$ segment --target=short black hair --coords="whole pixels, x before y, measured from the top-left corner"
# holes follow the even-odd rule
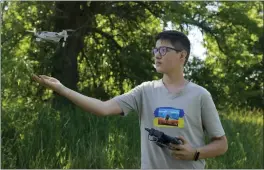
[[[179,47],[187,51],[187,54],[186,59],[184,65],[187,63],[190,53],[190,41],[187,36],[183,33],[175,30],[166,30],[162,32],[161,32],[157,35],[155,39],[156,41],[161,40],[168,40],[175,48]]]

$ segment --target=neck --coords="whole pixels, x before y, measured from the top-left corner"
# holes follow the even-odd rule
[[[170,86],[179,87],[185,84],[185,80],[182,72],[178,72],[177,74],[173,73],[175,74],[164,74],[163,77],[163,83],[166,85]]]

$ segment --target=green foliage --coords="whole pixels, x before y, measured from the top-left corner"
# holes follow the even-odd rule
[[[64,84],[69,87],[98,98],[107,99],[125,92],[144,81],[159,78],[152,66],[153,58],[150,51],[154,45],[154,35],[163,29],[167,21],[172,21],[173,27],[187,33],[193,26],[199,27],[204,34],[204,44],[207,49],[207,57],[203,66],[190,62],[189,66],[192,70],[186,68],[188,78],[208,88],[215,100],[218,107],[224,107],[228,105],[238,105],[242,107],[261,107],[263,103],[261,97],[263,82],[260,47],[261,40],[257,37],[261,37],[263,24],[261,20],[261,10],[264,5],[260,2],[242,2],[236,3],[226,2],[102,2],[17,2],[9,2],[2,5],[8,6],[8,10],[4,10],[3,16],[2,43],[3,48],[2,69],[2,78],[4,90],[3,99],[12,100],[5,93],[16,90],[13,94],[14,97],[20,96],[23,100],[24,96],[31,96],[36,93],[40,96],[45,95],[44,100],[49,100],[58,98],[48,94],[45,90],[33,87],[27,88],[31,82],[30,77],[31,73],[51,75],[57,78]],[[25,31],[34,29],[40,30],[61,31],[61,29],[76,29],[66,48],[60,48],[55,44],[43,42],[36,43],[32,35]],[[74,10],[70,18],[64,16],[62,12],[65,11],[65,15]],[[78,15],[78,19],[74,19],[74,14]],[[86,13],[89,8],[94,9]],[[69,59],[72,64],[68,65]],[[12,83],[15,78],[16,83]],[[86,17],[87,21],[83,22]]]
[[[206,63],[211,66],[214,70],[213,74],[218,76],[222,83],[222,89],[229,89],[223,92],[226,97],[222,99],[228,101],[228,105],[240,106],[241,107],[248,106],[261,108],[263,104],[261,97],[261,87],[263,87],[263,66],[261,62],[263,55],[260,53],[256,53],[256,48],[255,44],[257,43],[259,37],[263,36],[263,22],[259,22],[263,16],[258,9],[263,9],[263,4],[260,2],[242,2],[240,3],[226,2],[220,4],[217,14],[213,16],[212,24],[217,23],[212,30],[214,32],[205,36],[206,43],[205,45],[208,50]]]
[[[29,169],[34,168],[53,168],[60,169],[64,168],[71,169],[94,169],[99,168],[108,169],[122,168],[129,169],[131,168],[136,169],[140,168],[140,138],[138,117],[136,113],[132,113],[126,117],[98,117],[82,111],[78,109],[70,110],[66,108],[60,112],[43,105],[38,107],[39,108],[37,113],[32,112],[27,118],[19,116],[11,118],[3,112],[2,119],[3,123],[2,134],[2,168],[25,168]],[[221,112],[221,118],[228,140],[229,148],[226,154],[213,159],[207,159],[207,168],[213,169],[224,168],[229,169],[252,168],[259,169],[263,169],[263,110],[242,110],[237,108],[232,110],[231,109]],[[28,120],[28,122],[21,122],[21,120]],[[10,123],[12,118],[13,125]]]
[[[223,126],[225,130],[228,141],[229,148],[227,152],[224,156],[217,157],[216,159],[208,159],[207,166],[208,169],[212,169],[216,168],[227,169],[233,168],[238,169],[250,169],[252,168],[257,169],[261,169],[264,167],[263,156],[263,110],[242,110],[239,108],[231,110],[227,110],[221,114],[221,118]]]
[[[177,1],[161,2],[109,2],[105,1],[79,2],[4,1],[1,5],[2,13],[1,48],[2,111],[1,115],[2,125],[1,131],[2,139],[2,168],[138,168],[140,163],[139,142],[139,132],[137,119],[135,115],[125,118],[99,118],[80,111],[59,99],[58,95],[32,82],[31,73],[50,75],[56,77],[64,84],[89,96],[105,100],[128,91],[135,86],[144,81],[161,78],[152,66],[153,58],[151,54],[151,48],[155,45],[154,36],[166,26],[168,21],[172,22],[173,28],[188,33],[193,26],[197,27],[202,31],[207,58],[203,61],[194,57],[185,68],[185,74],[186,78],[207,88],[211,93],[219,109],[239,107],[241,111],[227,109],[222,117],[229,141],[229,151],[225,156],[208,160],[208,168],[263,168],[263,161],[259,161],[258,157],[263,158],[263,146],[255,143],[262,143],[263,135],[263,124],[260,113],[252,108],[263,108],[263,62],[263,24],[262,20],[263,10],[263,2],[183,2]],[[35,28],[39,31],[60,31],[64,29],[72,29],[76,30],[68,40],[64,49],[57,44],[42,42],[36,42],[31,33],[25,32]],[[61,105],[59,110],[55,106],[56,101]]]
[[[136,113],[125,118],[117,117],[97,117],[83,112],[78,109],[76,110],[65,109],[60,111],[56,111],[48,106],[40,106],[37,113],[32,112],[27,118],[19,116],[11,118],[3,112],[2,119],[3,123],[2,134],[2,168],[24,168],[28,169],[35,168],[53,168],[58,169],[65,168],[69,169],[76,168],[113,168],[117,167],[122,168],[134,168],[138,167],[140,162],[138,160],[140,156],[138,151],[139,143],[139,133],[138,123]],[[30,122],[19,122],[22,120],[30,120]],[[10,124],[10,118],[16,124]],[[129,152],[129,155],[123,155]]]

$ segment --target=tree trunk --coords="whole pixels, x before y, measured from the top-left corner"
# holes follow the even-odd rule
[[[86,5],[87,2],[56,2],[56,8],[59,10],[56,14],[55,26],[55,30],[59,32],[63,30],[70,29],[76,30],[75,32],[69,33],[70,36],[68,37],[64,47],[62,47],[62,43],[57,45],[59,46],[56,51],[53,58],[53,62],[54,68],[53,66],[52,76],[60,80],[62,84],[71,89],[77,91],[77,84],[79,79],[78,76],[78,67],[77,58],[83,47],[84,39],[85,29],[77,29],[83,26],[83,24],[90,18],[84,18],[82,14],[83,14],[83,9],[81,9],[81,5]],[[70,101],[62,96],[56,95],[53,101],[53,107],[58,109],[62,107],[68,106],[72,105]]]
[[[75,37],[73,38],[69,38],[66,46],[64,47],[60,47],[56,53],[55,54],[53,59],[54,65],[52,73],[52,76],[56,78],[61,81],[62,84],[71,89],[76,91],[77,89],[77,85],[79,78],[78,79],[77,57],[82,48],[83,44],[83,38],[81,37]],[[56,96],[54,100],[54,106],[63,106],[66,104],[70,104],[68,100],[63,97],[56,95]]]

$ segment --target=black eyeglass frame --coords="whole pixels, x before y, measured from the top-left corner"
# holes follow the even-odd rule
[[[163,56],[167,54],[168,50],[168,49],[173,50],[177,52],[180,52],[184,50],[179,50],[174,48],[165,46],[162,46],[158,48],[154,48],[152,51],[153,56],[154,55],[158,52],[159,52],[160,56]],[[161,53],[161,49],[163,48],[166,48],[166,50],[164,54]],[[155,51],[156,50],[158,51]]]

